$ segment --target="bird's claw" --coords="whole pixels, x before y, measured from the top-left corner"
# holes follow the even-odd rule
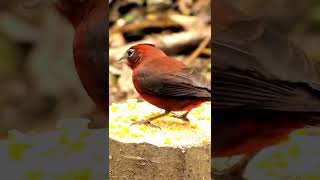
[[[132,125],[139,124],[143,124],[147,126],[154,127],[152,128],[157,128],[162,129],[158,126],[153,124],[148,120],[143,120],[139,121],[135,121],[130,124]]]
[[[190,120],[186,117],[188,116],[182,115],[173,114],[172,117],[180,119],[186,122],[190,122]]]

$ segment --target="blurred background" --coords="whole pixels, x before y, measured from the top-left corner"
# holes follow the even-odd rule
[[[118,65],[116,61],[132,46],[139,43],[150,43],[155,45],[164,51],[167,55],[183,62],[188,65],[199,69],[210,81],[211,67],[211,51],[210,47],[211,29],[211,5],[210,0],[152,0],[113,0],[110,5],[109,10],[109,104],[114,103],[120,103],[132,98],[137,99],[138,95],[134,89],[131,76],[132,72],[124,63]]]
[[[316,61],[320,61],[319,41],[320,39],[320,0],[271,0],[267,1],[253,0],[230,0],[240,8],[252,15],[263,19],[272,26],[272,28],[281,33],[288,36],[290,40],[294,42],[305,51],[308,57]]]
[[[33,6],[33,2],[29,0],[25,1],[12,0],[12,1],[0,1],[0,87],[1,91],[0,102],[0,135],[6,135],[7,131],[11,129],[28,130],[44,130],[55,126],[57,120],[81,117],[94,117],[97,111],[95,106],[86,94],[79,80],[74,67],[72,50],[73,30],[67,21],[57,13],[55,9],[48,3],[44,3],[39,6]]]
[[[74,66],[73,53],[73,28],[52,6],[52,0],[41,1],[33,0],[0,1],[0,123],[0,155],[2,171],[1,179],[75,179],[79,180],[96,179],[106,179],[107,157],[106,129],[88,129],[88,119],[94,122],[99,120],[105,124],[104,118],[87,95],[80,82]],[[89,127],[93,127],[92,122]]]

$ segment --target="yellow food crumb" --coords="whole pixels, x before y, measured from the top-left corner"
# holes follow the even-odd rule
[[[198,124],[194,124],[190,126],[192,127],[190,128],[196,129],[200,128],[198,126]]]
[[[141,131],[146,132],[148,128],[148,127],[144,125],[143,124],[140,128]]]
[[[208,138],[205,138],[201,141],[205,143],[209,142],[209,139]]]
[[[149,131],[153,134],[157,133],[159,131],[156,129],[151,129],[151,131]]]
[[[110,112],[110,120],[109,124],[110,132],[110,136],[115,138],[130,142],[146,142],[170,146],[172,145],[181,144],[206,143],[211,141],[210,132],[206,127],[211,127],[210,120],[211,122],[211,117],[210,113],[211,109],[210,104],[204,103],[199,107],[192,110],[188,116],[192,123],[185,122],[177,118],[171,118],[176,113],[171,113],[167,116],[153,120],[151,123],[161,128],[156,128],[149,125],[140,124],[130,125],[131,123],[159,115],[164,111],[145,102],[139,102],[135,99],[129,99],[126,103],[118,104],[115,103],[109,106]],[[202,121],[207,120],[209,121]]]
[[[115,129],[117,127],[113,124],[109,124],[109,128],[111,129]]]
[[[165,138],[164,140],[164,144],[171,144],[172,142],[170,138]]]
[[[129,106],[127,106],[129,110],[133,110],[136,109],[137,104],[137,100],[135,99],[129,99],[127,102],[129,103],[127,105]]]
[[[166,116],[170,117],[173,117],[173,114],[171,113]]]
[[[131,120],[138,120],[138,116],[139,115],[135,114],[129,118],[133,119]]]
[[[111,112],[116,112],[118,109],[118,107],[114,104],[112,104],[111,107]]]
[[[132,133],[131,136],[133,138],[144,137],[142,134]]]
[[[128,133],[129,135],[130,130],[128,129],[130,128],[124,127],[120,129],[121,130],[117,132],[117,136],[118,135],[121,137],[125,137]]]
[[[124,118],[122,117],[124,116],[120,115],[118,116],[113,120],[116,122],[117,122],[122,119]]]
[[[203,112],[203,108],[198,108],[196,109],[191,113],[195,115],[200,114]]]

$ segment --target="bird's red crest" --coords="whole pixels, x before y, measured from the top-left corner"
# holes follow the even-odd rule
[[[151,46],[156,47],[154,44],[146,43],[142,43],[137,45],[147,45]]]
[[[135,45],[131,48],[144,49],[146,47],[152,46],[150,47],[157,47],[153,44],[146,43],[142,43],[140,44]]]

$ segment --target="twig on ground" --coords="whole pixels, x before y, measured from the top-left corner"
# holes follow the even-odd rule
[[[131,32],[139,30],[150,27],[162,27],[160,28],[174,26],[178,26],[180,25],[176,22],[172,20],[168,19],[156,19],[154,20],[145,20],[142,22],[136,22],[124,25],[119,27],[119,26],[112,28],[109,32],[109,36],[110,36],[116,33],[120,33]]]
[[[196,50],[187,58],[185,62],[187,65],[191,65],[193,62],[199,55],[202,51],[207,45],[210,41],[211,37],[210,36],[206,36],[208,37],[204,37],[206,38],[202,40],[202,41]]]
[[[205,48],[200,52],[203,54],[209,56],[211,56],[211,49],[209,48]]]
[[[154,44],[159,48],[163,50],[168,53],[168,52],[172,51],[178,47],[182,47],[187,45],[190,44],[196,43],[206,38],[206,37],[210,39],[211,34],[211,30],[210,26],[200,30],[193,30],[176,33],[154,37],[145,38],[145,39],[131,43],[126,44],[125,46],[119,47],[110,48],[109,51],[109,57],[113,57],[114,58],[119,59],[127,49],[136,44],[143,43],[149,43]]]

